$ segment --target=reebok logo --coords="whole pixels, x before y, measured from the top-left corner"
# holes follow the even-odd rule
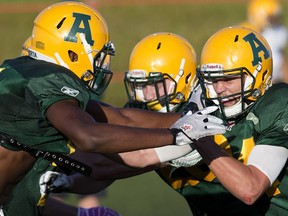
[[[65,86],[61,88],[61,92],[65,94],[70,96],[75,97],[79,94],[79,91]]]

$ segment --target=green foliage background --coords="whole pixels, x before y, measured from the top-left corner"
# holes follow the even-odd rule
[[[245,20],[246,4],[227,1],[228,3],[200,3],[195,3],[191,0],[191,4],[166,4],[152,5],[137,5],[133,4],[124,6],[103,5],[98,9],[105,18],[108,24],[110,32],[110,36],[116,47],[116,55],[112,61],[112,70],[116,73],[102,100],[116,106],[122,106],[127,99],[125,93],[124,86],[122,81],[124,72],[128,69],[129,56],[136,43],[146,36],[152,33],[164,31],[176,33],[183,36],[191,42],[195,49],[199,57],[203,46],[206,40],[216,31],[223,27],[237,24]],[[189,210],[185,200],[157,177],[155,172],[149,173],[123,180],[119,180],[107,189],[107,196],[102,199],[103,204],[108,206],[117,210],[124,216],[136,216],[159,215],[172,216],[176,215],[187,216],[192,215]],[[34,19],[38,13],[0,13],[0,62],[7,58],[12,58],[20,54],[21,46],[25,40],[30,36]],[[75,203],[76,201],[75,196],[71,196],[68,202]],[[28,2],[27,0],[11,0],[8,2]],[[288,3],[283,1],[284,11],[287,11]],[[2,2],[7,2],[7,0],[0,0],[0,7]],[[288,16],[284,16],[286,25]],[[36,0],[30,0],[30,2],[40,2]]]

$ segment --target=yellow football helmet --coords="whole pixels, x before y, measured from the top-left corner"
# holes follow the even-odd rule
[[[262,96],[272,83],[272,55],[271,50],[267,42],[262,35],[248,28],[237,26],[221,29],[210,37],[203,48],[201,56],[201,66],[197,70],[197,74],[203,88],[204,86],[207,101],[211,101],[220,106],[222,113],[226,119],[237,117],[240,114],[245,112],[258,98]],[[241,77],[241,91],[232,95],[227,95],[224,97],[219,97],[213,87],[213,80],[221,78],[232,79],[236,77]],[[236,96],[241,97],[238,103],[229,107],[224,107],[221,101]]]
[[[73,72],[86,83],[88,87],[96,93],[101,94],[106,88],[112,77],[112,73],[109,69],[110,62],[110,58],[115,52],[113,44],[109,41],[108,28],[104,19],[100,13],[94,9],[82,3],[73,1],[64,1],[50,6],[45,9],[38,15],[34,21],[34,25],[31,38],[31,43],[27,48],[30,57],[40,60],[43,60],[64,66]]]
[[[147,105],[148,109],[163,112],[169,112],[174,110],[180,103],[188,100],[190,95],[192,82],[196,76],[196,54],[194,49],[188,41],[182,37],[176,34],[164,32],[159,32],[147,36],[139,42],[134,48],[130,56],[129,71],[125,73],[125,85],[129,101],[133,103],[143,103]],[[146,97],[143,90],[150,85],[154,87],[155,97],[150,99]]]
[[[281,6],[278,0],[251,0],[249,4],[248,3],[247,16],[249,24],[249,27],[251,27],[255,30],[260,32],[264,29],[263,28],[269,25],[270,25],[271,19],[275,17],[279,17],[281,15],[282,11]]]

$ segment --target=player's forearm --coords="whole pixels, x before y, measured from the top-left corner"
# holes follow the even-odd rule
[[[125,108],[127,109],[122,109],[120,110],[122,115],[125,116],[126,122],[124,124],[128,126],[148,128],[169,128],[173,123],[179,119],[181,115],[178,113],[163,113],[147,111],[148,110],[135,109],[131,108],[129,109]]]
[[[78,174],[76,174],[69,176],[69,177],[73,183],[67,192],[81,194],[90,194],[97,193],[105,189],[115,181],[113,180],[94,180],[93,178],[89,178],[81,175],[77,173]]]
[[[232,194],[243,202],[249,205],[254,203],[264,192],[267,188],[263,187],[263,183],[258,176],[257,172],[261,172],[255,168],[252,168],[243,164],[235,159],[231,157],[221,157],[211,162],[209,166],[210,169],[216,176],[226,189],[229,190]],[[268,187],[269,183],[267,186]]]
[[[101,124],[95,125],[95,124],[90,127],[82,128],[81,131],[84,134],[79,135],[75,134],[75,138],[73,142],[78,148],[84,151],[96,152],[101,153],[114,153],[125,152],[156,147],[164,146],[173,143],[174,138],[171,132],[167,129],[148,129],[136,128],[121,126],[113,125]],[[79,131],[74,133],[80,133]],[[73,136],[73,134],[70,135]]]
[[[153,169],[159,168],[160,164],[160,161],[154,149],[147,149],[143,150],[140,150],[128,152],[120,153],[119,155],[124,163],[129,166],[132,167],[139,168],[143,168],[147,167],[152,166],[155,168]]]
[[[89,109],[86,109],[89,113],[98,122],[108,122],[109,124],[113,124],[129,126],[135,127],[152,128],[166,128],[171,126],[174,122],[180,118],[181,114],[177,113],[165,113],[153,112],[145,110],[133,108],[117,108],[110,106],[106,106],[95,103],[90,103]],[[102,118],[98,117],[100,112],[101,114]]]
[[[244,165],[239,161],[234,158],[229,156],[226,152],[213,142],[213,139],[205,138],[201,143],[201,139],[196,143],[194,144],[196,148],[201,155],[203,159],[210,169],[215,175],[226,189],[232,193],[236,197],[242,201],[247,204],[252,204],[262,195],[269,185],[269,183],[265,182],[265,179],[261,178],[261,174],[259,170],[254,167]]]

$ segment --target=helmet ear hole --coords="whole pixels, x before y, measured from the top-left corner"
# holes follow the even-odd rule
[[[74,51],[68,50],[68,54],[71,61],[72,62],[77,62],[78,60],[78,53],[77,55]]]

